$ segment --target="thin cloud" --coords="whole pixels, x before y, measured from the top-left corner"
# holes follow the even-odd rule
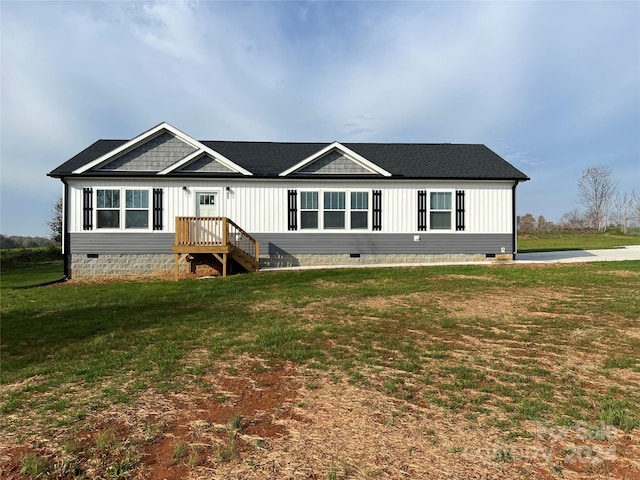
[[[576,206],[566,187],[589,164],[609,163],[622,173],[621,187],[630,190],[638,181],[635,166],[640,163],[640,34],[637,28],[639,2],[580,3],[516,2],[507,3],[368,2],[46,2],[38,3],[2,2],[2,157],[3,233],[42,232],[51,207],[59,194],[59,185],[44,174],[98,138],[130,138],[164,120],[199,138],[235,140],[461,142],[505,146],[496,150],[534,179],[521,187],[520,208],[552,218]],[[30,201],[34,184],[46,205]],[[25,205],[19,213],[4,207],[11,204]]]

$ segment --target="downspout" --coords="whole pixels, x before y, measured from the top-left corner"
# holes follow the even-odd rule
[[[517,179],[512,187],[512,254],[513,260],[516,260],[517,250],[517,226],[516,203],[516,188],[518,184]]]
[[[70,257],[68,251],[70,247],[69,220],[69,186],[64,177],[60,177],[64,186],[63,199],[63,224],[62,241],[63,267],[64,277],[70,280],[70,274],[69,261]]]

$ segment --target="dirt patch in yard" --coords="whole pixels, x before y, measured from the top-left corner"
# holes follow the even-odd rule
[[[439,292],[435,295],[425,292],[418,292],[404,295],[376,296],[369,299],[360,299],[355,307],[375,309],[381,311],[402,308],[422,309],[426,312],[431,312],[434,306],[456,318],[471,318],[475,317],[492,318],[502,318],[507,317],[511,319],[521,316],[534,314],[543,315],[549,314],[543,311],[560,302],[570,302],[573,295],[579,293],[573,289],[565,289],[561,291],[557,289],[541,288],[511,288],[507,290],[502,288],[487,292],[485,289],[480,293],[466,292],[463,296],[458,292]]]
[[[123,468],[122,478],[160,479],[249,479],[404,478],[471,479],[528,478],[533,479],[640,478],[640,434],[609,430],[593,435],[587,426],[577,428],[527,423],[523,426],[531,435],[507,439],[500,429],[475,425],[460,414],[444,410],[428,403],[415,405],[376,390],[352,384],[344,377],[288,365],[272,367],[256,372],[245,365],[232,375],[221,372],[207,375],[211,388],[171,394],[146,392],[135,405],[111,409],[87,421],[95,426],[79,433],[74,458],[84,461],[81,473],[91,478],[99,477],[119,466]],[[61,459],[74,457],[52,449],[38,448],[35,440],[30,446],[3,446],[0,455],[0,476],[9,479],[22,479],[20,458],[27,453],[49,459],[53,465],[60,465]],[[135,445],[135,459],[129,466],[123,461]]]

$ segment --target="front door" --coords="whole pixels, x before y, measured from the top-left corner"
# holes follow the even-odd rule
[[[196,216],[201,217],[214,217],[218,216],[218,192],[197,192],[197,207]]]
[[[196,214],[199,218],[197,222],[196,233],[199,242],[203,242],[209,244],[220,244],[222,237],[222,222],[218,219],[213,219],[210,217],[218,217],[219,213],[218,204],[218,192],[197,192],[197,197]]]

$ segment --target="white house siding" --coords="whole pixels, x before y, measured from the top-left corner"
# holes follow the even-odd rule
[[[83,179],[69,180],[71,210],[69,259],[71,272],[75,277],[94,276],[107,271],[117,275],[126,274],[127,269],[136,274],[170,274],[173,267],[171,255],[175,229],[175,216],[196,216],[196,192],[218,191],[219,215],[228,217],[260,241],[261,266],[317,265],[374,263],[423,262],[439,260],[466,261],[512,253],[512,182],[442,182],[336,181],[332,182],[312,181],[230,179],[222,181],[179,179]],[[382,190],[382,231],[332,231],[288,230],[288,192],[291,188],[300,191],[311,190]],[[83,188],[163,188],[163,231],[138,231],[94,229],[86,232],[82,226]],[[465,231],[417,231],[417,195],[419,191],[465,190]]]
[[[455,234],[476,233],[512,233],[512,182],[493,182],[489,184],[475,183],[431,182],[409,182],[403,183],[386,181],[348,182],[321,182],[317,181],[297,182],[284,181],[228,183],[233,193],[225,194],[222,204],[226,215],[248,231],[255,233],[288,233],[287,212],[287,193],[290,188],[299,191],[312,190],[382,190],[382,233],[417,233],[417,218],[418,214],[417,195],[418,190],[434,191],[439,190],[465,190],[465,230]],[[331,231],[332,234],[349,233],[346,231]],[[438,234],[444,232],[432,232]]]
[[[291,181],[230,179],[221,181],[157,178],[159,179],[96,179],[69,180],[72,217],[69,232],[74,233],[86,232],[82,229],[83,188],[163,188],[163,232],[175,232],[175,216],[196,216],[196,193],[202,191],[218,191],[219,215],[228,217],[250,233],[288,233],[287,193],[290,188],[299,191],[312,190],[382,190],[382,233],[429,233],[434,235],[497,234],[512,233],[512,182],[420,182],[368,181],[364,182],[342,181]],[[461,232],[442,231],[418,232],[417,221],[418,212],[417,195],[418,190],[434,191],[449,190],[465,190],[465,230]],[[317,233],[345,234],[350,232],[337,230]]]

